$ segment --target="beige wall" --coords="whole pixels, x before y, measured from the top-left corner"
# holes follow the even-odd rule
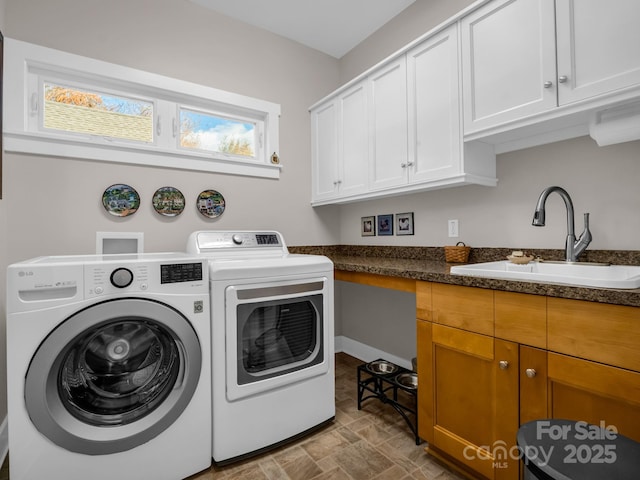
[[[8,231],[7,226],[7,205],[5,189],[7,184],[5,176],[3,171],[3,199],[0,199],[0,421],[5,418],[6,410],[6,364],[5,357],[6,333],[5,298],[6,280],[7,252]],[[0,0],[0,31],[6,36],[5,24],[5,11],[7,0]],[[6,160],[3,160],[3,164],[6,164]]]
[[[187,236],[192,230],[212,228],[272,228],[280,230],[290,244],[334,244],[338,237],[330,212],[312,210],[310,206],[310,133],[307,107],[338,85],[338,60],[286,39],[217,14],[186,0],[114,0],[109,2],[77,0],[8,0],[6,36],[33,43],[279,103],[282,109],[280,124],[280,156],[283,166],[280,181],[216,174],[23,155],[7,155],[5,163],[6,197],[9,207],[8,228],[11,232],[8,255],[10,262],[38,255],[88,253],[95,251],[95,231],[144,231],[146,251],[183,250]],[[100,202],[101,193],[112,183],[128,183],[138,190],[142,199],[141,210],[134,215],[123,219],[105,214]],[[156,189],[166,185],[177,187],[184,193],[188,203],[184,213],[169,221],[152,210],[149,200]],[[203,189],[215,189],[224,194],[228,207],[218,220],[205,219],[195,211],[195,197]]]
[[[551,185],[560,185],[568,191],[574,202],[576,232],[582,232],[583,213],[590,212],[590,228],[594,237],[589,249],[640,250],[640,190],[637,183],[640,178],[640,141],[599,148],[588,136],[500,155],[497,158],[498,187],[466,186],[341,206],[341,242],[347,244],[386,244],[428,246],[450,245],[460,240],[473,247],[546,248],[564,249],[566,233],[566,210],[560,197],[554,194],[547,201],[547,227],[533,227],[531,223],[537,199],[544,188]],[[407,237],[360,237],[360,216],[403,212],[415,212],[415,235]],[[459,219],[459,239],[448,238],[447,219]]]
[[[339,85],[339,65],[336,59],[262,30],[223,17],[186,0],[0,0],[0,18],[5,36],[274,102],[281,104],[280,135],[280,155],[283,167],[280,180],[274,180],[49,157],[9,154],[4,156],[4,195],[0,203],[0,268],[3,273],[9,263],[41,255],[94,253],[96,231],[132,231],[145,233],[145,251],[183,251],[188,234],[196,229],[278,229],[290,245],[338,243],[338,225],[333,210],[314,211],[310,206],[310,135],[308,107]],[[134,215],[122,219],[105,213],[101,203],[102,191],[112,183],[127,183],[137,189],[142,199],[141,209]],[[151,208],[150,199],[156,189],[166,185],[178,187],[188,201],[186,210],[176,218],[161,217]],[[218,220],[207,219],[195,211],[195,197],[204,189],[216,189],[226,197],[227,209]],[[4,319],[5,273],[0,276],[0,421],[6,413],[5,388]]]
[[[368,69],[400,49],[407,44],[420,37],[474,2],[476,0],[417,0],[364,41],[358,45],[340,59],[340,75],[341,83],[345,83]]]

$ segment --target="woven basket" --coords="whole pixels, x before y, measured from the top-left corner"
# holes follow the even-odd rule
[[[444,246],[445,254],[445,258],[446,262],[451,263],[463,263],[467,262],[471,248],[467,246],[462,242],[458,242],[455,246]]]

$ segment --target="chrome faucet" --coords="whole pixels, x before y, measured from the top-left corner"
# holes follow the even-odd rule
[[[564,201],[567,212],[567,234],[565,251],[566,255],[565,261],[569,262],[576,262],[578,258],[588,246],[592,240],[592,236],[589,227],[589,213],[584,213],[584,229],[577,241],[575,235],[573,202],[567,191],[560,187],[556,186],[552,186],[544,189],[539,198],[536,206],[532,223],[533,226],[545,226],[545,204],[548,196],[554,192],[558,193]]]

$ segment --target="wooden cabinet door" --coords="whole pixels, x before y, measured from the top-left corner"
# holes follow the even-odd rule
[[[406,184],[407,180],[407,111],[406,58],[402,56],[369,76],[370,114],[370,123],[370,189],[375,190]]]
[[[464,114],[464,133],[466,134],[549,110],[557,106],[554,0],[498,0],[489,3],[462,19],[461,23]]]
[[[514,343],[438,324],[430,324],[431,331],[422,326],[421,347],[431,333],[431,347],[428,353],[423,349],[419,355],[419,386],[425,381],[422,371],[427,370],[426,382],[432,381],[432,391],[428,392],[424,386],[419,392],[421,408],[419,412],[421,436],[429,441],[429,449],[435,455],[443,454],[453,458],[470,469],[492,479],[516,479],[518,475],[518,461],[508,454],[509,449],[514,446],[518,425],[518,346]]]
[[[368,115],[366,82],[362,82],[340,94],[339,99],[338,142],[339,174],[339,193],[341,197],[366,192],[368,185]]]
[[[540,419],[548,418],[547,357],[547,350],[520,345],[519,372],[520,386],[519,390],[520,394],[520,424]]]
[[[337,102],[333,100],[319,106],[311,112],[312,160],[312,201],[318,201],[337,197],[339,176],[338,171],[338,135],[337,112]]]
[[[454,24],[442,32],[430,38],[407,53],[408,94],[409,116],[409,149],[407,166],[410,183],[424,182],[452,176],[461,172],[461,131],[458,55],[457,25]]]
[[[618,432],[640,442],[640,373],[560,354],[548,352],[548,381],[549,389],[548,408],[550,417],[574,420],[581,420],[596,425],[616,426]]]
[[[558,76],[564,80],[558,87],[559,104],[566,104],[609,92],[640,84],[640,29],[637,24],[640,17],[640,2],[636,0],[616,0],[613,4],[599,0],[556,0],[557,20],[557,42]]]

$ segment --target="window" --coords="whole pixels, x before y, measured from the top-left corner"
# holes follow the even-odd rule
[[[217,115],[185,109],[180,109],[180,146],[183,148],[208,151],[216,153],[224,153],[241,157],[255,159],[256,127],[255,123],[238,119],[225,118]]]
[[[6,38],[5,47],[5,85],[8,91],[25,93],[5,99],[5,150],[16,152],[150,165],[272,178],[279,178],[280,165],[271,161],[272,154],[278,151],[279,118],[280,106],[273,103],[58,51]]]
[[[153,103],[146,101],[122,97],[54,83],[44,82],[43,112],[43,128],[47,129],[96,135],[104,137],[130,140],[145,143],[153,143],[153,116],[154,112]]]

